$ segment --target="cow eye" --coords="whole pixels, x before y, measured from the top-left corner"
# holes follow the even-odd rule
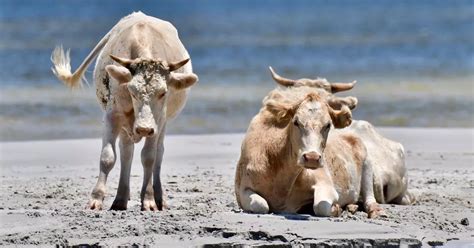
[[[326,128],[324,128],[326,132],[330,130],[331,124],[329,123],[324,127]]]
[[[293,123],[296,127],[299,127],[299,124],[297,119],[295,119]]]
[[[163,98],[166,94],[166,92],[164,92],[158,95],[159,100],[160,99]]]

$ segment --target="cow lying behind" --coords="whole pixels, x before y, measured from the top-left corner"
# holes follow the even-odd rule
[[[163,196],[160,177],[161,164],[164,151],[163,144],[166,122],[177,115],[185,105],[188,88],[199,79],[193,72],[188,53],[179,39],[177,31],[173,25],[168,22],[136,12],[120,20],[102,39],[86,58],[75,72],[71,73],[69,54],[64,52],[60,46],[52,53],[53,71],[59,79],[72,88],[80,86],[85,71],[94,58],[98,56],[94,72],[97,97],[104,111],[104,127],[100,160],[100,171],[97,183],[92,192],[87,208],[92,209],[101,209],[106,189],[106,181],[109,173],[114,166],[117,156],[115,145],[117,137],[120,137],[121,164],[120,179],[116,197],[110,209],[121,210],[126,209],[130,196],[129,180],[134,148],[134,144],[146,137],[145,143],[141,153],[144,175],[141,193],[141,210],[161,210],[163,206]]]
[[[390,203],[408,205],[415,202],[415,197],[407,190],[408,182],[405,164],[405,155],[403,146],[399,143],[388,139],[379,134],[369,122],[360,120],[354,120],[351,125],[339,131],[343,133],[356,133],[361,139],[367,149],[367,161],[373,169],[374,175],[374,189],[375,197],[378,203]],[[320,78],[314,79],[308,79],[304,78],[296,80],[285,78],[279,75],[270,66],[270,70],[273,78],[279,85],[286,87],[293,88],[304,86],[323,89],[330,93],[335,93],[341,91],[352,89],[356,81],[349,83],[330,83],[325,79]],[[344,105],[348,105],[352,110],[357,104],[357,99],[352,97],[339,97],[331,96],[329,99],[335,109],[339,109]]]
[[[264,100],[260,112],[252,119],[242,145],[241,154],[237,167],[235,181],[235,192],[239,206],[246,211],[256,213],[296,213],[309,204],[312,205],[314,213],[319,216],[338,216],[341,211],[340,206],[352,208],[361,200],[370,217],[374,217],[383,212],[378,206],[373,195],[373,174],[370,165],[366,164],[367,152],[363,143],[355,134],[335,132],[333,128],[343,128],[351,124],[351,111],[347,105],[343,105],[340,110],[334,110],[328,99],[332,96],[324,90],[312,87],[304,86],[292,88],[276,88]]]
[[[409,205],[415,202],[415,197],[407,190],[408,184],[408,178],[405,163],[405,155],[403,146],[399,143],[388,139],[379,134],[375,129],[373,125],[366,121],[360,120],[354,120],[351,125],[340,131],[345,132],[354,132],[359,136],[366,147],[368,152],[366,161],[370,164],[373,169],[374,177],[374,195],[378,203],[389,203],[405,205]]]

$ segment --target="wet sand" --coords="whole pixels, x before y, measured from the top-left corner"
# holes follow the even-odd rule
[[[235,166],[239,156],[242,134],[167,136],[165,142],[165,154],[162,169],[162,180],[168,209],[161,212],[140,212],[139,193],[143,174],[139,156],[141,144],[137,145],[131,176],[131,200],[127,211],[94,211],[83,210],[98,176],[98,161],[101,143],[99,139],[19,142],[0,142],[1,187],[0,222],[0,245],[64,245],[95,244],[111,246],[124,245],[182,246],[237,247],[244,245],[269,245],[311,247],[318,245],[405,245],[413,248],[421,245],[474,246],[474,129],[380,128],[381,133],[404,144],[407,155],[407,164],[410,180],[409,185],[419,201],[413,206],[383,205],[390,217],[371,220],[362,211],[350,216],[346,211],[340,218],[320,218],[307,215],[257,215],[242,213],[237,206],[233,191]],[[104,204],[105,208],[109,208],[116,193],[120,165],[116,164],[109,177],[107,194]]]

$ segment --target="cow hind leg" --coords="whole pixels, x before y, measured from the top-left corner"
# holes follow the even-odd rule
[[[130,174],[131,166],[133,158],[134,145],[133,141],[129,138],[127,134],[122,132],[120,136],[120,143],[119,141],[121,166],[119,184],[116,197],[111,207],[111,210],[126,210],[127,208],[128,202],[130,198]]]
[[[395,204],[404,205],[410,205],[415,203],[416,202],[416,198],[415,197],[412,193],[407,190],[402,194],[393,200],[391,203]]]
[[[399,188],[396,189],[400,189],[396,192],[396,196],[390,201],[390,203],[404,205],[410,205],[416,202],[416,200],[413,194],[407,190],[408,182],[408,180],[406,176],[405,176],[401,179],[401,183],[394,186]],[[389,185],[393,187],[394,185]]]
[[[241,198],[240,200],[243,210],[249,212],[259,214],[265,214],[269,213],[269,206],[266,200],[261,196],[250,189],[246,189],[240,194]]]
[[[363,165],[362,178],[361,192],[363,199],[364,207],[367,214],[369,218],[386,217],[387,215],[384,210],[384,209],[380,207],[377,201],[384,203],[384,198],[383,196],[384,192],[382,188],[381,183],[376,179],[374,177],[373,167],[370,161],[366,160]]]

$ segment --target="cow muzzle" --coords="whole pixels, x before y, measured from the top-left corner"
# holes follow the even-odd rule
[[[316,168],[321,167],[321,154],[315,151],[309,151],[311,152],[306,152],[302,154],[302,159],[301,159],[303,163],[302,163],[304,167],[311,168]]]
[[[134,130],[137,135],[144,137],[149,137],[154,135],[155,131],[156,130],[152,127],[146,126],[136,126]]]

